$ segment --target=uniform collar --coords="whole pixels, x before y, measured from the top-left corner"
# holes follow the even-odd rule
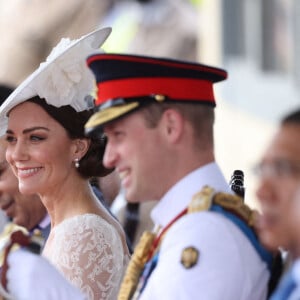
[[[151,212],[151,217],[154,223],[163,227],[167,225],[172,219],[188,206],[194,194],[200,191],[204,185],[208,185],[213,187],[217,191],[232,193],[230,189],[229,185],[226,181],[218,165],[214,162],[212,162],[195,170],[188,174],[175,184],[161,199]]]

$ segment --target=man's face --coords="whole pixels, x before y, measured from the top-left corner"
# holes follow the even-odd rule
[[[148,128],[145,124],[144,118],[142,112],[135,112],[125,117],[115,121],[105,126],[104,131],[108,140],[103,160],[104,165],[108,168],[115,167],[118,174],[119,174],[122,188],[124,188],[126,199],[131,202],[135,202],[149,200],[157,200],[163,195],[167,188],[166,185],[166,172],[170,172],[164,166],[169,159],[166,149],[167,145],[162,124],[159,123],[157,127],[153,128]]]
[[[260,179],[260,184],[257,191],[257,195],[261,205],[262,215],[259,221],[259,229],[261,241],[268,247],[275,249],[282,247],[288,250],[292,251],[295,246],[295,240],[299,234],[295,236],[293,230],[294,227],[292,215],[295,208],[295,195],[300,186],[300,125],[289,124],[282,126],[274,137],[261,162],[259,167]]]

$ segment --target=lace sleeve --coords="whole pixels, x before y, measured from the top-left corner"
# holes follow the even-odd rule
[[[56,228],[54,238],[52,245],[51,253],[45,254],[49,259],[64,275],[69,280],[83,291],[90,300],[97,299],[116,299],[125,266],[125,259],[121,239],[115,228],[98,216],[94,215],[82,215],[65,221]]]

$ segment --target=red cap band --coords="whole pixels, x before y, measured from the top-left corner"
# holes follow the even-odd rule
[[[152,78],[131,78],[101,82],[98,85],[98,91],[96,104],[97,106],[102,104],[109,100],[119,98],[127,98],[151,95],[156,94],[162,94],[172,99],[201,101],[210,102],[215,104],[212,81],[206,80],[193,79],[179,78],[172,78],[158,77]]]

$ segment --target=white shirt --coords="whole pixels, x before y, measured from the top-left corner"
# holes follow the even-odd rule
[[[234,223],[222,215],[206,211],[188,214],[184,216],[171,226],[162,242],[159,254],[158,264],[151,275],[146,286],[139,299],[143,300],[168,299],[186,299],[223,300],[259,300],[266,299],[267,291],[267,284],[269,277],[269,272],[266,265],[261,259],[248,239]],[[182,179],[168,191],[151,212],[154,223],[164,227],[189,204],[193,195],[201,190],[204,185],[209,185],[217,191],[231,192],[228,184],[225,180],[219,168],[215,163],[211,163],[190,173]],[[197,264],[190,268],[186,268],[180,263],[182,252],[186,247],[193,247],[198,250],[199,255]]]
[[[288,296],[287,300],[299,300],[300,298],[300,259],[297,259],[291,267],[291,270],[293,278],[295,281],[296,286],[289,297]]]

